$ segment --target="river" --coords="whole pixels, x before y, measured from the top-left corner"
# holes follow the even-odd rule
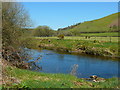
[[[59,53],[55,51],[49,50],[41,50],[29,49],[25,48],[25,49],[27,52],[27,54],[31,55],[32,58],[27,62],[31,63],[31,71],[32,70],[40,72],[51,73],[60,73],[76,75],[79,78],[89,78],[89,76],[94,75],[96,75],[100,77],[107,78],[116,77],[120,77],[120,75],[118,75],[118,64],[120,64],[120,61],[110,60],[110,59],[108,60],[107,58],[107,60],[99,58],[91,57],[87,56],[77,55]],[[33,63],[31,62],[35,61],[37,62]]]

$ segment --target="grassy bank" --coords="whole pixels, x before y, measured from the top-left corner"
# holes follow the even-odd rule
[[[118,42],[113,40],[116,38],[118,37],[115,37],[110,40],[112,41],[110,42],[106,37],[106,40],[104,36],[104,40],[100,39],[101,38],[96,39],[96,40],[92,38],[88,39],[86,39],[83,37],[65,37],[65,39],[61,39],[61,40],[56,37],[33,37],[35,38],[31,38],[29,43],[29,41],[27,41],[28,45],[26,46],[29,48],[33,48],[33,46],[37,48],[39,47],[40,48],[55,50],[65,52],[72,53],[81,54],[85,54],[92,55],[101,56],[110,57],[117,58],[119,57],[118,52]],[[29,47],[27,46],[31,46],[32,47]],[[82,39],[83,38],[85,39]]]
[[[108,79],[107,78],[105,82],[94,82],[83,80],[85,79],[78,78],[74,76],[67,74],[51,74],[43,73],[35,72],[27,70],[19,69],[14,67],[8,66],[5,68],[7,75],[8,73],[9,77],[16,78],[19,83],[12,83],[10,86],[8,81],[8,84],[4,85],[4,87],[11,88],[30,88],[28,89],[33,88],[116,88],[120,87],[118,85],[118,79],[116,78],[112,78]]]

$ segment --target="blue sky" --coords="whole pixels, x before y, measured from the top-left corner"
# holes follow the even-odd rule
[[[81,22],[88,21],[101,18],[108,15],[118,12],[118,3],[116,2],[22,2],[22,3],[26,9],[29,13],[30,16],[33,21],[34,25],[34,27],[36,27],[40,25],[46,25],[51,27],[52,29],[57,30],[59,28],[63,28],[67,26],[75,24]]]

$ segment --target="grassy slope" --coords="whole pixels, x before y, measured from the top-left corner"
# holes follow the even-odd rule
[[[73,31],[86,32],[98,32],[107,31],[111,31],[109,27],[113,25],[113,24],[117,25],[118,13],[116,13],[111,15],[110,15],[103,18],[91,21],[89,21],[82,23],[81,24],[77,26],[72,29],[68,29],[69,31]]]
[[[74,76],[67,74],[51,74],[43,73],[35,72],[27,70],[19,69],[14,67],[8,66],[7,65],[6,70],[7,74],[10,76],[17,78],[20,82],[19,84],[13,83],[12,86],[3,86],[5,87],[20,88],[118,88],[118,79],[116,78],[107,79],[105,82],[90,82],[86,81],[83,79],[77,78]]]

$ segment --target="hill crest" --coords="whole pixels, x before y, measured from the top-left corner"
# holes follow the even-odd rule
[[[116,13],[106,16],[102,18],[90,21],[88,21],[81,23],[77,23],[76,25],[72,25],[64,28],[58,29],[58,31],[69,31],[73,32],[74,31],[79,32],[83,33],[81,32],[112,32],[116,31],[114,32],[118,31],[118,25],[119,27],[118,23],[118,19],[120,21],[119,15],[117,14],[120,14],[120,12]]]

